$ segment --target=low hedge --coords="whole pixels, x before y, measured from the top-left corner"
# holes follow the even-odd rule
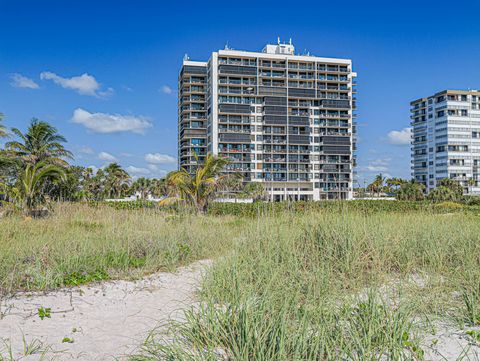
[[[382,212],[417,212],[415,211],[438,213],[448,213],[469,210],[478,210],[477,207],[468,206],[457,203],[453,206],[450,201],[448,204],[434,204],[430,202],[400,201],[374,200],[354,200],[348,201],[289,202],[277,202],[269,203],[263,202],[247,203],[212,203],[209,208],[209,214],[214,215],[229,215],[255,217],[262,215],[273,215],[282,212],[300,212],[320,210],[329,210],[338,212],[345,211],[355,211],[367,214]]]
[[[420,212],[443,213],[462,212],[466,211],[480,214],[480,206],[450,202],[434,203],[426,201],[400,201],[378,200],[354,200],[350,201],[310,201],[288,202],[265,202],[243,203],[228,203],[212,202],[209,207],[208,214],[217,216],[228,215],[248,217],[269,216],[286,212],[303,213],[301,212],[327,210],[337,212],[350,211],[361,212],[365,214],[369,214],[383,212],[389,213],[394,212]],[[175,213],[183,213],[188,211],[186,207],[179,205],[159,206],[158,202],[137,200],[130,202],[113,202],[91,201],[87,204],[93,207],[97,207],[102,205],[111,207],[120,210],[159,209],[163,211]]]

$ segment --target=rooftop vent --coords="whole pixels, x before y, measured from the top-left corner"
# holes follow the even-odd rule
[[[263,48],[262,52],[264,53],[273,54],[277,54],[294,55],[294,49],[295,49],[291,39],[290,39],[288,44],[284,42],[285,43],[280,43],[280,38],[278,38],[277,43],[278,44],[268,44]]]

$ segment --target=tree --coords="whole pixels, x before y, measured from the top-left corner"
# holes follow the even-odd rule
[[[6,155],[5,151],[1,149],[0,150],[0,170],[2,170],[2,168],[11,163]],[[2,123],[4,117],[2,113],[0,113],[0,139],[3,138],[7,137],[7,133],[6,128]],[[1,177],[1,172],[0,175]]]
[[[151,191],[151,188],[153,183],[152,180],[144,177],[141,177],[136,180],[132,183],[131,190],[136,193],[137,191],[140,195],[141,200],[142,199],[146,199],[149,193],[150,195]]]
[[[254,202],[255,201],[264,200],[267,198],[267,193],[264,186],[259,182],[250,182],[245,185],[243,192],[246,196],[252,198]]]
[[[51,187],[50,196],[54,199],[62,201],[72,201],[87,200],[88,198],[84,191],[84,187],[85,181],[84,177],[86,173],[86,168],[79,166],[70,166],[65,169],[65,177],[61,179],[56,179],[51,182]]]
[[[47,193],[45,187],[48,180],[57,179],[61,179],[65,176],[65,172],[63,168],[54,164],[49,164],[44,161],[40,161],[33,165],[28,163],[18,179],[18,183],[14,190],[16,200],[20,205],[26,215],[32,215],[39,206],[43,206],[46,202],[46,197]]]
[[[462,186],[458,181],[448,178],[444,178],[437,183],[437,187],[441,187],[442,186],[447,188],[451,190],[455,196],[455,200],[459,200],[463,195],[464,190]]]
[[[226,158],[213,156],[212,154],[208,154],[205,159],[203,164],[196,167],[194,174],[190,174],[186,169],[182,168],[181,170],[170,173],[167,182],[170,182],[176,189],[179,195],[174,198],[179,198],[194,207],[198,213],[206,213],[209,202],[215,195],[218,189],[221,188],[223,183],[228,179],[229,175],[224,173],[224,168],[229,162]],[[169,198],[170,202],[172,197]]]
[[[425,187],[421,184],[412,179],[410,182],[405,183],[401,185],[400,189],[397,190],[397,194],[396,196],[398,200],[411,201],[420,201],[425,198],[424,193]]]
[[[0,134],[0,138],[3,138],[7,136],[7,133],[6,128],[1,122],[2,122],[4,117],[3,113],[0,113]]]
[[[457,196],[451,189],[444,186],[439,186],[428,193],[427,199],[436,202],[453,201],[457,200]]]
[[[35,165],[36,163],[44,161],[52,164],[56,164],[65,167],[69,164],[63,158],[73,158],[72,153],[64,148],[63,143],[67,142],[63,136],[58,133],[56,128],[47,123],[34,118],[31,121],[26,133],[25,134],[16,128],[12,128],[12,132],[19,140],[5,143],[7,152],[17,159],[27,164]]]
[[[367,189],[373,193],[376,193],[378,197],[383,186],[385,179],[382,175],[383,174],[378,174],[380,175],[377,175],[372,183],[368,185]]]
[[[91,196],[94,200],[102,200],[108,196],[107,191],[106,179],[106,175],[103,169],[98,169],[94,175],[92,168],[87,168],[86,173],[84,177],[84,186],[86,194]]]
[[[236,172],[234,173],[230,173],[221,184],[221,185],[218,190],[218,193],[222,193],[222,195],[229,197],[230,197],[232,194],[235,198],[238,193],[242,191],[243,187],[243,178],[241,174]]]
[[[472,192],[472,188],[477,185],[477,180],[474,178],[469,178],[467,184],[468,182],[468,190],[469,196]]]
[[[130,175],[117,163],[111,163],[105,168],[106,178],[106,188],[108,195],[110,198],[114,197],[119,198],[127,192],[131,179]]]
[[[397,178],[393,177],[394,178],[388,178],[386,181],[387,186],[391,187],[392,189],[396,190],[402,185],[408,182],[407,180],[401,178]]]

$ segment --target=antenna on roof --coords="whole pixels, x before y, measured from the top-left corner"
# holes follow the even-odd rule
[[[292,45],[292,38],[290,38],[289,41],[289,45]]]
[[[280,45],[280,38],[278,35],[277,40],[277,44]]]
[[[190,60],[190,59],[187,53],[185,53],[183,60],[186,61]]]

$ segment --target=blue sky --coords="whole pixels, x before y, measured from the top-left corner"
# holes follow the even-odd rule
[[[194,1],[170,2],[138,0],[134,1],[50,1],[0,0],[0,111],[6,115],[6,125],[24,129],[31,118],[36,117],[52,123],[67,137],[69,148],[76,154],[76,164],[99,167],[115,159],[136,176],[160,176],[176,167],[177,75],[185,52],[194,60],[206,60],[212,51],[223,48],[226,44],[235,49],[260,50],[266,42],[275,42],[278,36],[287,41],[291,36],[298,52],[306,50],[317,56],[351,58],[358,75],[358,176],[360,185],[380,172],[393,176],[410,177],[410,154],[403,129],[409,127],[409,101],[445,89],[480,89],[480,1],[322,1],[263,1],[240,2]]]

